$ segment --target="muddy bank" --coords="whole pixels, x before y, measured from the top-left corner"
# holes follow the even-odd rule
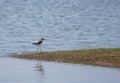
[[[49,52],[38,53],[26,54],[20,54],[12,55],[12,57],[18,58],[31,59],[42,60],[53,61],[62,62],[77,63],[93,65],[100,66],[116,67],[120,68],[120,48],[100,48],[98,49],[94,49],[78,50],[63,51]]]

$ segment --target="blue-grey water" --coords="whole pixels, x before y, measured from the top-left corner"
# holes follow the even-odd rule
[[[43,37],[47,39],[42,46],[42,51],[48,51],[65,50],[93,48],[97,48],[120,47],[120,0],[0,0],[0,54],[1,56],[6,54],[20,52],[33,52],[37,50],[35,48],[31,43]]]
[[[36,51],[36,47],[31,44],[33,42],[43,37],[47,39],[47,40],[43,42],[42,47],[42,51],[47,51],[70,50],[78,49],[97,48],[115,48],[120,47],[120,0],[0,0],[0,56],[6,56],[13,53],[25,53],[34,52]],[[78,65],[77,66],[71,65],[73,67],[67,71],[67,67],[69,68],[69,65],[66,67],[67,63],[66,65],[62,64],[55,64],[57,66],[53,66],[53,70],[49,65],[46,66],[46,72],[48,68],[48,72],[49,73],[45,73],[45,79],[39,80],[41,81],[39,82],[44,81],[43,83],[57,83],[61,81],[59,80],[63,80],[60,82],[69,83],[78,83],[82,82],[87,83],[91,81],[91,83],[98,83],[98,81],[101,83],[110,83],[119,82],[119,76],[116,75],[120,75],[120,71],[119,70],[99,68],[91,67],[85,67]],[[18,60],[8,59],[1,58],[0,62],[0,66],[2,66],[3,68],[0,67],[0,71],[4,71],[0,73],[0,82],[3,83],[38,83],[37,78],[35,74],[33,75],[34,71],[32,71],[34,62],[29,63],[29,61],[27,65],[27,61],[23,61],[23,62]],[[81,69],[85,69],[83,68],[87,68],[86,71],[81,72]],[[77,79],[85,80],[89,80],[87,81],[81,81]],[[44,64],[49,64],[49,62],[45,62]],[[56,68],[60,66],[58,69],[59,73]],[[55,63],[50,63],[50,65],[52,65]],[[89,68],[93,69],[89,71]],[[106,76],[102,75],[105,73]],[[11,73],[15,71],[15,73]],[[101,72],[98,71],[101,70]],[[111,73],[114,72],[116,73]]]
[[[43,69],[39,70],[39,66],[37,62],[32,60],[33,61],[27,60],[16,59],[8,58],[0,58],[0,83],[119,83],[120,81],[120,69],[108,68],[100,67],[88,66],[77,64],[60,63],[54,62],[41,62],[42,68]]]

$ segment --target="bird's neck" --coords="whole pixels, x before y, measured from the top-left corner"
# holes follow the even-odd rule
[[[42,43],[43,41],[44,40],[40,40],[39,43]]]

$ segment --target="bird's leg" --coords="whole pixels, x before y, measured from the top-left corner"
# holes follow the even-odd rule
[[[38,45],[37,47],[37,54],[38,52]]]
[[[41,54],[41,45],[39,45],[39,48]]]

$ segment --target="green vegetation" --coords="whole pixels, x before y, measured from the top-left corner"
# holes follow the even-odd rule
[[[29,54],[13,55],[12,56],[12,57],[19,58],[31,59],[42,60],[53,61],[62,62],[77,63],[86,64],[100,66],[116,67],[119,67],[120,69],[120,48],[101,48],[97,49],[93,49],[79,50],[63,51],[49,52],[37,53]]]

